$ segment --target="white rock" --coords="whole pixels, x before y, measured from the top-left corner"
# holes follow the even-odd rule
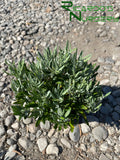
[[[14,145],[10,146],[8,150],[9,152],[13,152],[11,151],[16,150],[17,146],[15,143]]]
[[[67,128],[63,130],[63,132],[65,136],[69,134],[70,131],[70,127],[67,127]]]
[[[118,14],[115,14],[114,18],[120,18],[120,13],[116,13]]]
[[[120,54],[119,56],[120,50],[119,46],[118,48],[117,46],[114,50],[114,53],[112,58],[114,59],[112,60],[120,60]]]
[[[37,142],[40,152],[44,151],[48,144],[47,139],[45,138],[41,138],[37,140]]]
[[[105,85],[109,83],[109,79],[104,79],[100,81],[100,85]]]
[[[47,44],[46,42],[41,42],[41,46],[45,47]]]
[[[106,23],[102,22],[98,22],[99,25],[104,25]]]
[[[120,61],[116,61],[115,65],[118,66],[120,66]]]
[[[94,154],[96,154],[96,152],[97,150],[95,146],[90,147],[90,150],[88,150]]]
[[[70,149],[71,148],[71,144],[64,138],[61,138],[61,140],[62,144],[66,146],[66,147]]]
[[[35,127],[35,123],[30,124],[28,125],[28,129],[30,133],[35,133],[38,129],[39,128]]]
[[[47,119],[47,121],[45,121],[45,125],[43,122],[40,122],[40,125],[41,129],[45,130],[43,129],[48,130],[50,129],[50,123]]]
[[[24,119],[23,117],[23,123],[26,124],[30,124],[32,120],[32,118],[28,118]]]
[[[81,150],[86,151],[87,150],[85,145],[83,144],[81,144],[80,147]]]
[[[100,145],[100,150],[102,151],[106,151],[108,148],[108,144],[106,142]]]
[[[12,129],[8,129],[7,132],[8,135],[12,136],[14,133]]]
[[[90,127],[86,124],[82,123],[81,126],[82,133],[86,133],[90,131]]]
[[[49,133],[48,131],[48,136],[49,138],[54,134],[55,130],[53,127],[52,129],[50,129]]]
[[[115,133],[115,129],[113,127],[109,127],[108,130],[109,135],[111,135]]]
[[[52,137],[50,140],[51,145],[52,144],[56,142],[57,140],[57,138],[56,137]]]
[[[114,147],[114,148],[116,152],[116,153],[120,153],[120,144],[116,144]]]
[[[57,144],[49,144],[46,150],[46,153],[49,154],[56,154],[54,155],[58,156],[59,150],[57,146],[55,145]]]
[[[14,129],[18,130],[19,128],[19,123],[17,122],[14,123],[10,126]]]

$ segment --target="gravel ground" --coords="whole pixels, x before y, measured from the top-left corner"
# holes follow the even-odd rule
[[[61,6],[61,1],[51,0],[42,1],[34,0],[1,0],[0,3],[0,159],[3,160],[120,160],[120,78],[120,22],[81,22],[73,18],[71,22],[69,19],[69,12],[64,10]],[[42,54],[44,48],[49,46],[52,48],[57,45],[64,47],[68,39],[72,47],[78,48],[78,51],[83,50],[85,55],[91,53],[92,53],[92,57],[91,61],[100,65],[99,73],[97,78],[103,86],[103,92],[106,93],[111,91],[111,95],[103,101],[103,104],[99,112],[95,114],[88,115],[88,118],[90,126],[88,126],[83,122],[80,124],[76,125],[73,133],[71,133],[69,128],[63,130],[59,132],[53,128],[53,125],[47,120],[45,124],[41,123],[36,129],[34,119],[23,119],[19,122],[17,116],[14,116],[10,106],[15,98],[10,87],[10,78],[7,74],[3,72],[3,69],[7,70],[7,67],[5,63],[5,59],[10,60],[15,60],[16,64],[21,58],[32,61],[36,58],[36,50],[40,50]],[[107,1],[102,0],[99,3],[94,0],[85,0],[81,2],[74,0],[72,4],[85,6],[94,5],[112,5],[114,10],[111,15],[116,17],[120,17],[120,1],[114,0]],[[82,15],[105,15],[109,13],[106,11],[102,13],[98,11],[93,13],[87,12]]]

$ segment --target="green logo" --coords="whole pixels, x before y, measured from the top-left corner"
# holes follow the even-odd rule
[[[70,12],[70,21],[72,20],[72,16],[76,18],[77,20],[85,22],[87,21],[96,22],[101,22],[99,21],[104,22],[108,21],[111,22],[118,22],[119,20],[119,18],[115,18],[111,16],[93,16],[95,17],[91,16],[87,16],[84,20],[84,17],[81,16],[81,12],[92,11],[102,11],[100,12],[106,11],[110,12],[113,11],[113,6],[86,6],[88,7],[82,6],[73,6],[73,3],[70,1],[62,1],[63,4],[65,4],[61,6],[61,7]],[[76,15],[74,12],[73,14],[74,11],[77,12],[75,11],[79,12],[79,15]],[[73,12],[70,10],[70,6],[71,7],[73,8]]]

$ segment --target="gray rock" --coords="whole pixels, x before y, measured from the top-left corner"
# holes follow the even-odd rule
[[[14,140],[10,138],[11,139],[7,139],[7,144],[11,146],[11,145],[15,144],[15,141]]]
[[[25,160],[25,157],[21,155],[19,155],[15,157],[15,160]]]
[[[36,137],[39,138],[42,133],[41,129],[40,131],[39,129],[36,134]]]
[[[15,150],[17,147],[17,145],[12,145],[14,146],[10,146],[7,153],[5,155],[4,160],[14,160],[12,159],[16,156],[16,152],[12,151]]]
[[[114,155],[114,159],[112,160],[119,160],[119,158]]]
[[[100,37],[104,37],[107,36],[107,32],[105,31],[103,31],[100,35]]]
[[[13,160],[13,159],[16,155],[16,153],[14,152],[7,152],[5,155],[4,160]]]
[[[115,63],[115,61],[110,57],[106,57],[105,60],[106,65],[107,64],[111,64],[111,65]]]
[[[117,112],[113,112],[112,115],[112,119],[115,121],[119,121],[119,117],[120,118],[118,113]]]
[[[113,111],[113,108],[107,103],[106,102],[104,106],[102,105],[100,109],[100,112],[106,115],[107,115]]]
[[[31,141],[35,140],[36,136],[35,135],[31,133],[30,135],[30,139]]]
[[[118,66],[120,66],[120,61],[116,61],[115,65]]]
[[[108,132],[104,127],[100,126],[96,127],[92,130],[92,131],[94,138],[99,141],[104,140],[108,137]]]
[[[0,148],[4,146],[6,139],[6,135],[5,135],[1,137],[0,138]]]
[[[45,121],[45,125],[43,122],[40,122],[40,125],[41,129],[45,130],[49,130],[50,128],[50,123],[47,119],[47,121]]]
[[[59,150],[57,146],[55,145],[57,144],[49,144],[47,148],[46,147],[46,152],[48,155],[51,154],[56,154],[54,155],[58,156]]]
[[[115,111],[120,114],[120,106],[118,104],[116,107],[115,105],[114,111]]]
[[[6,114],[7,116],[7,112],[4,108],[1,112],[0,110],[0,116],[1,118],[5,118]]]
[[[104,61],[105,61],[103,57],[98,57],[97,61],[100,63],[104,63]]]
[[[26,125],[31,123],[32,119],[33,118],[28,118],[24,119],[23,117],[23,123],[26,124]]]
[[[112,85],[115,85],[118,79],[119,78],[115,75],[114,77],[114,75],[110,75],[110,81]]]
[[[102,89],[105,94],[112,91],[111,87],[107,86],[103,87],[102,88]]]
[[[14,133],[15,134],[10,137],[15,141],[17,141],[19,137],[19,133],[18,132],[14,132]]]
[[[63,145],[70,149],[71,148],[71,144],[64,138],[61,138],[61,141]]]
[[[69,135],[70,139],[74,142],[78,142],[80,137],[80,130],[78,125],[77,125],[73,127],[75,128],[74,129],[72,133],[70,130]]]
[[[120,97],[120,89],[113,91],[112,94],[114,97]]]
[[[33,145],[27,138],[22,137],[18,139],[18,142],[25,150],[30,149],[34,146]]]
[[[6,126],[10,126],[14,121],[15,119],[13,115],[9,116],[5,119],[5,124]]]
[[[5,151],[1,149],[0,150],[0,159],[3,160],[5,158],[3,158],[5,154]]]
[[[103,154],[101,154],[99,158],[99,160],[110,160]]]
[[[110,158],[108,159],[113,160],[112,154],[111,156],[109,153],[106,153],[107,158]]]
[[[117,103],[115,99],[112,95],[110,95],[107,97],[109,104],[110,104],[114,106],[118,104]]]
[[[40,27],[36,26],[32,28],[27,32],[27,35],[31,35],[37,33],[39,29],[39,28]]]
[[[110,71],[111,71],[112,67],[111,65],[104,65],[104,69]]]
[[[5,133],[5,129],[3,125],[0,125],[0,137],[4,135]]]
[[[86,124],[82,123],[81,126],[82,133],[86,133],[90,131],[90,127]]]
[[[116,98],[116,102],[119,106],[120,104],[120,98]]]
[[[41,138],[37,140],[37,142],[40,152],[44,151],[48,144],[47,139],[45,138]]]

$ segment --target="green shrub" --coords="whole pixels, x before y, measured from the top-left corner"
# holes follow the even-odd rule
[[[37,62],[30,62],[27,66],[24,60],[20,60],[17,66],[13,63],[9,62],[6,62],[8,66],[10,71],[9,75],[13,76],[13,80],[11,82],[11,87],[15,94],[15,98],[16,100],[12,107],[14,114],[20,116],[20,118],[34,117],[36,121],[36,126],[39,125],[40,121],[44,122],[48,120],[53,123],[55,128],[60,128],[70,126],[72,131],[73,129],[74,119],[78,120],[81,115],[87,123],[86,113],[94,113],[98,111],[101,105],[101,101],[106,96],[103,96],[101,87],[96,80],[97,71],[99,67],[98,65],[96,68],[96,64],[88,63],[89,56],[82,58],[82,51],[77,59],[77,50],[75,50],[73,54],[67,42],[66,48],[64,50],[55,48],[53,52],[48,48],[43,55],[38,52]]]

